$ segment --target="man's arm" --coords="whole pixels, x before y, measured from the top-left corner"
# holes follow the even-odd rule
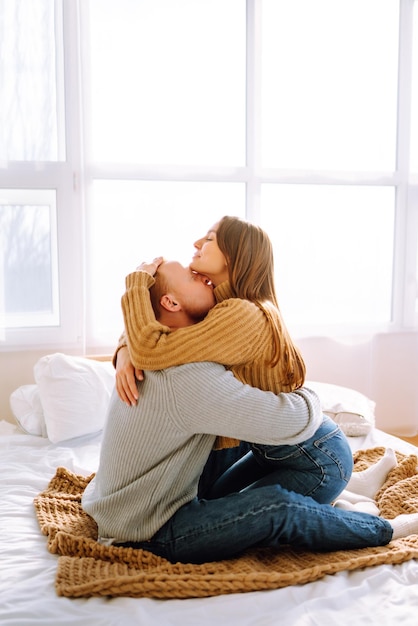
[[[235,378],[232,373],[219,364],[205,362],[185,365],[177,368],[173,378],[175,386],[177,417],[179,427],[193,434],[201,433],[221,435],[255,443],[278,445],[292,445],[310,438],[321,424],[323,417],[320,401],[315,392],[305,387],[292,392],[275,394],[271,392],[266,392],[242,383]]]

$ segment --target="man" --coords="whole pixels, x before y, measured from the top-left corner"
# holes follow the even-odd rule
[[[155,283],[150,293],[153,309],[158,320],[174,329],[191,325],[201,321],[216,303],[213,291],[213,287],[206,277],[183,267],[180,263],[172,262],[165,262],[155,278]],[[143,380],[143,371],[134,368],[130,359],[128,348],[125,344],[118,351],[114,359],[114,364],[116,368],[116,388],[120,398],[128,404],[135,405],[138,398],[138,391],[136,380]],[[158,256],[152,264],[143,263],[140,267],[145,271],[160,265],[162,258]]]
[[[267,456],[260,457],[259,476],[236,472],[242,484],[237,488],[223,477],[242,462],[248,452],[255,457],[251,443],[243,443],[237,448],[212,452],[215,437],[220,434],[247,442],[256,442],[263,452],[279,448],[286,452],[301,442],[314,453],[322,416],[319,400],[313,392],[305,388],[294,392],[275,395],[242,384],[220,364],[202,362],[173,367],[160,371],[147,371],[138,385],[139,399],[134,406],[127,405],[114,391],[104,432],[99,469],[83,495],[83,508],[97,521],[100,542],[141,547],[172,561],[199,562],[229,558],[252,546],[278,546],[287,543],[318,550],[328,550],[383,545],[391,539],[418,531],[418,515],[402,516],[390,522],[371,515],[337,509],[285,488],[280,483],[280,468],[269,466]],[[175,328],[194,323],[205,313],[197,301],[205,301],[208,310],[212,304],[211,287],[205,280],[172,261],[159,266],[155,285],[151,288],[155,314],[162,324]],[[307,478],[314,469],[304,467]],[[326,478],[327,467],[320,470]],[[138,269],[147,272],[147,264]]]

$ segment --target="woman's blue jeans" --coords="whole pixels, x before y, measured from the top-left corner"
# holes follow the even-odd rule
[[[353,463],[352,454],[347,441],[337,425],[326,417],[323,423],[312,438],[300,444],[289,446],[276,446],[242,443],[239,447],[212,452],[201,476],[198,496],[178,510],[150,541],[132,545],[146,549],[171,561],[199,563],[230,558],[251,547],[278,547],[286,544],[317,551],[351,549],[388,544],[392,536],[392,528],[387,521],[371,515],[334,508],[330,504],[345,487],[351,475]]]
[[[324,417],[323,423],[311,438],[299,444],[278,446],[243,443],[237,448],[212,452],[200,479],[198,498],[211,499],[218,498],[234,492],[270,485],[279,485],[287,490],[314,498],[317,502],[330,504],[345,488],[353,471],[353,458],[347,439],[338,426],[329,417]]]

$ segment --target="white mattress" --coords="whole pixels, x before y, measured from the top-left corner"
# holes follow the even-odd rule
[[[47,553],[45,537],[41,535],[34,512],[33,499],[47,484],[58,466],[64,466],[77,473],[88,475],[97,468],[100,444],[100,436],[82,438],[65,445],[55,445],[42,438],[22,434],[5,421],[0,423],[0,625],[5,626],[62,626],[75,624],[93,626],[204,626],[208,625],[249,626],[319,626],[341,624],[391,626],[395,624],[415,626],[418,622],[418,562],[414,560],[396,566],[383,565],[352,572],[341,572],[312,583],[272,591],[220,596],[206,599],[164,600],[122,598],[106,599],[102,598],[72,599],[56,596],[54,585],[58,557]],[[418,449],[376,429],[366,437],[350,439],[353,450],[383,445],[407,453],[418,453]]]

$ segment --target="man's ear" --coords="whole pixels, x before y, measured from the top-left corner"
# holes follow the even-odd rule
[[[173,312],[177,312],[181,310],[181,307],[171,294],[166,294],[164,295],[163,295],[160,301],[160,305],[165,309],[168,311]]]

